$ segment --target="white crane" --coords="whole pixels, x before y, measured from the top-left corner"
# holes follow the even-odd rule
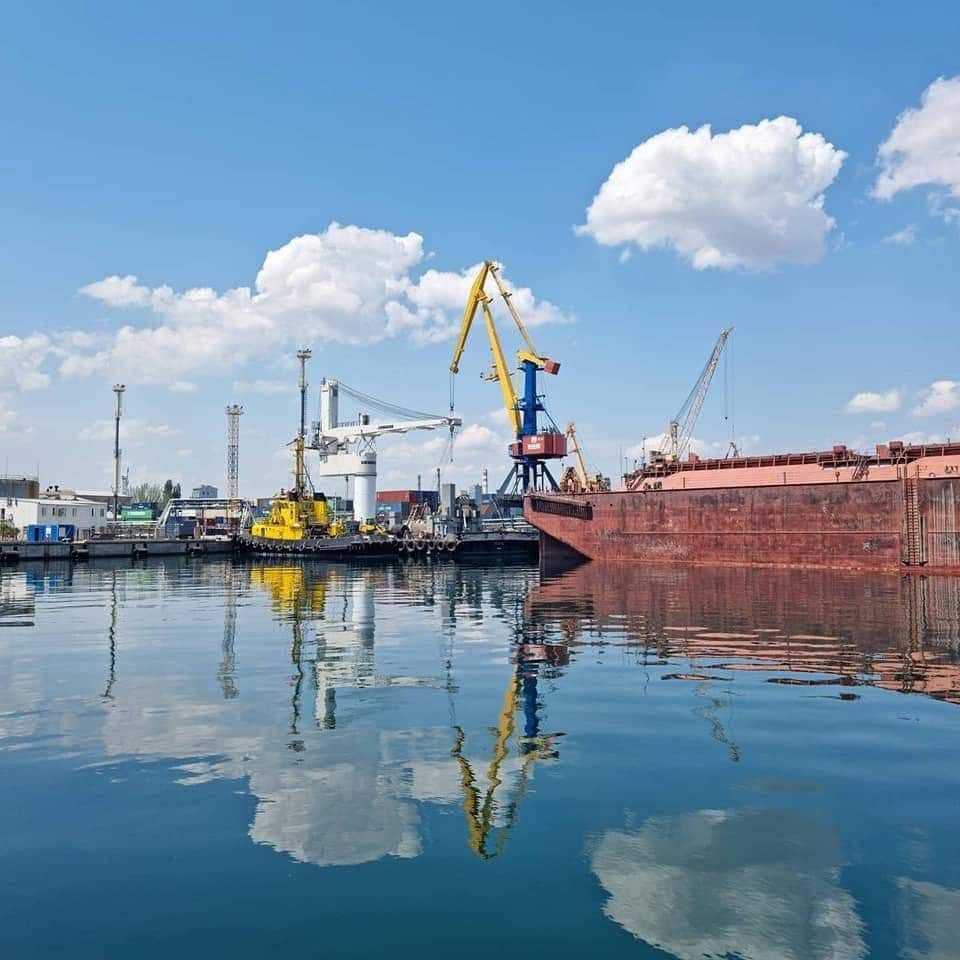
[[[321,460],[315,474],[319,477],[346,477],[354,479],[354,519],[362,523],[373,520],[376,514],[377,438],[388,434],[401,434],[416,430],[450,429],[451,433],[462,424],[461,418],[453,416],[435,416],[384,402],[359,392],[334,379],[324,379],[321,384],[320,405],[320,420],[315,426],[311,448],[318,451]],[[369,414],[361,414],[357,421],[341,424],[339,420],[339,396],[341,391],[368,407],[395,416],[391,422],[371,422]]]
[[[733,329],[732,325],[721,332],[706,363],[692,389],[677,414],[669,423],[665,436],[665,450],[650,452],[654,461],[660,460],[675,461],[682,457],[690,444],[692,434],[726,343]]]

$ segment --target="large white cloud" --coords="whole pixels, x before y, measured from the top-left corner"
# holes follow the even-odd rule
[[[205,286],[179,291],[165,285],[152,287],[142,284],[135,275],[111,276],[81,288],[81,293],[117,309],[144,309],[159,319],[142,326],[124,325],[107,341],[85,351],[74,351],[61,365],[62,374],[83,376],[100,370],[138,382],[163,382],[190,374],[223,373],[279,345],[325,341],[362,345],[401,335],[417,342],[433,342],[453,335],[476,267],[457,273],[431,269],[418,276],[413,272],[424,258],[423,237],[413,232],[400,236],[387,231],[333,223],[321,233],[296,237],[267,254],[252,287],[238,287],[221,292]],[[537,300],[529,288],[517,287],[512,300],[528,324],[563,321],[568,318],[550,302]]]
[[[889,200],[900,192],[920,186],[938,188],[955,200],[960,200],[960,75],[949,79],[941,77],[929,85],[922,95],[920,107],[908,109],[900,115],[891,134],[879,148],[878,161],[881,168],[873,189],[873,195],[880,200]],[[934,208],[948,220],[960,215],[957,208],[939,203]]]
[[[604,245],[646,249],[670,247],[697,268],[764,267],[780,261],[809,262],[821,258],[826,237],[835,222],[824,210],[824,192],[835,179],[847,155],[816,133],[804,133],[796,119],[783,116],[714,135],[709,124],[692,131],[685,126],[667,129],[642,142],[611,171],[587,210],[586,223],[576,230]]]

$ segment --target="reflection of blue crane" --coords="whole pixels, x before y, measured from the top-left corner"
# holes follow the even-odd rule
[[[545,663],[566,663],[567,649],[559,644],[529,644],[521,642],[514,646],[513,657],[515,666],[505,691],[495,731],[494,745],[486,776],[487,788],[481,792],[473,767],[463,752],[466,737],[461,725],[454,723],[455,742],[451,753],[458,763],[463,793],[463,805],[470,849],[481,859],[492,859],[502,851],[508,835],[516,823],[520,804],[526,795],[532,763],[536,760],[555,759],[559,756],[553,741],[561,733],[545,734],[540,733],[540,706],[538,684],[540,666]],[[524,719],[523,734],[516,737],[515,749],[520,761],[517,784],[512,796],[500,803],[504,811],[503,824],[496,828],[495,820],[498,809],[496,795],[503,782],[503,766],[509,755],[510,743],[516,729],[516,712],[522,706]]]
[[[549,488],[557,491],[558,485],[547,468],[546,460],[562,458],[566,453],[566,437],[555,427],[541,431],[538,424],[538,413],[547,413],[537,389],[537,374],[541,370],[553,375],[558,373],[560,364],[538,353],[511,300],[512,294],[504,288],[498,275],[498,267],[493,261],[485,261],[473,283],[467,301],[460,333],[449,370],[456,375],[476,312],[482,310],[493,359],[493,370],[482,379],[499,383],[504,404],[515,438],[508,449],[514,464],[500,488],[500,493]],[[521,398],[517,395],[490,309],[491,297],[483,290],[488,275],[492,277],[527,348],[517,351],[517,357],[523,377],[523,392]]]

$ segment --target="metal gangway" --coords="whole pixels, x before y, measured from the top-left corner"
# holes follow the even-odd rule
[[[253,514],[250,502],[241,499],[223,498],[172,498],[166,504],[154,525],[154,537],[159,538],[163,537],[169,521],[181,519],[197,519],[199,530],[196,538],[207,538],[205,519],[208,514],[223,515],[231,528],[229,535],[248,529],[252,522]],[[212,535],[218,539],[225,534],[218,534]]]

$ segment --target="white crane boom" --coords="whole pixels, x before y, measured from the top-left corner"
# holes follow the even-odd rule
[[[333,440],[338,443],[370,439],[389,434],[400,434],[415,430],[431,430],[441,428],[456,428],[462,425],[462,418],[450,416],[422,420],[402,421],[391,423],[356,424],[348,426],[339,426],[322,430],[318,434],[319,441],[322,446],[325,440]]]

